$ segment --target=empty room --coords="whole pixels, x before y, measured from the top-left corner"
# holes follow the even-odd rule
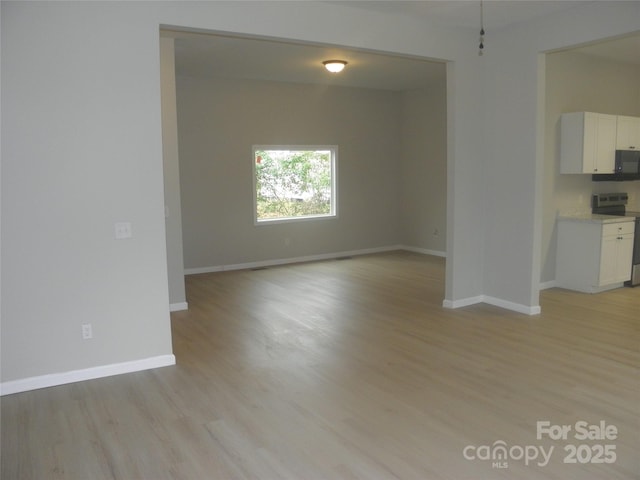
[[[503,479],[638,479],[640,425],[640,296],[634,280],[640,188],[635,125],[640,126],[640,1],[543,2],[489,1],[396,2],[304,1],[2,2],[0,7],[2,116],[0,337],[1,477],[21,479]]]

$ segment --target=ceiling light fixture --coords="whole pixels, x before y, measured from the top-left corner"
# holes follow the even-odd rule
[[[347,62],[342,60],[328,60],[323,62],[322,62],[326,69],[330,72],[334,73],[338,73],[342,71],[345,67],[347,64]]]

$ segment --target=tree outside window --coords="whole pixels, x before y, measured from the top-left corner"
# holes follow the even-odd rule
[[[335,216],[335,173],[336,147],[268,147],[260,146],[254,148],[255,202],[256,223]]]

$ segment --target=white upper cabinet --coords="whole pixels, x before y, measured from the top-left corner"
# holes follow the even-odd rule
[[[613,173],[615,169],[616,134],[617,122],[617,116],[590,112],[562,113],[561,120],[561,140],[560,169],[561,173],[575,173],[604,174]]]
[[[640,117],[621,116],[617,116],[616,150],[640,150]]]

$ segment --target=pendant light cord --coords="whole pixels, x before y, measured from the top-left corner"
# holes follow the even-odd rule
[[[485,32],[484,28],[483,11],[483,0],[480,0],[480,24],[481,28],[480,30],[479,51],[478,53],[480,57],[481,56],[483,55],[484,45],[484,38]]]

